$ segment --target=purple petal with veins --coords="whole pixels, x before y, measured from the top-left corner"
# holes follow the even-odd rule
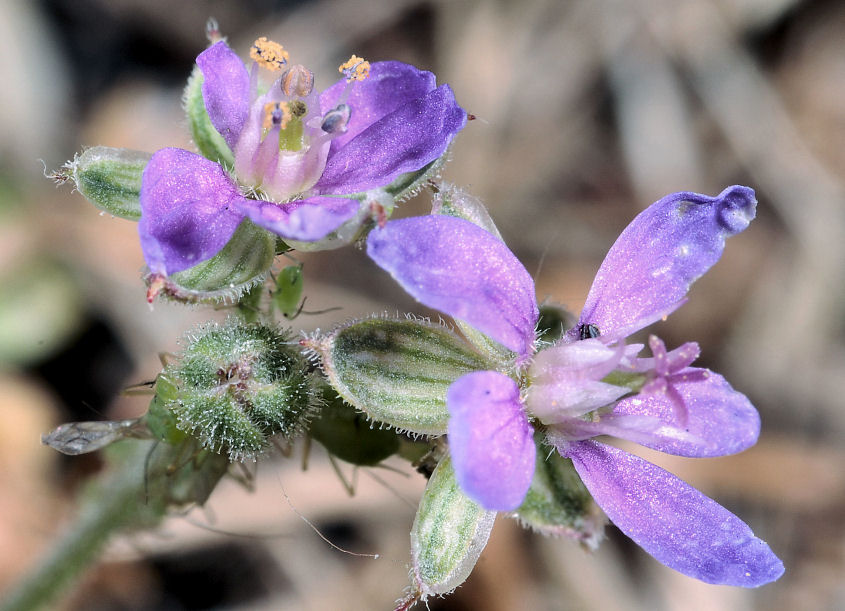
[[[483,229],[465,220],[443,216],[425,216],[390,221],[385,227],[371,231],[367,241],[367,253],[377,264],[390,273],[405,290],[422,303],[468,323],[519,355],[526,356],[533,351],[534,329],[539,316],[534,290],[534,282],[523,266],[501,241]]]
[[[754,191],[748,187],[731,186],[715,197],[686,192],[672,194],[663,198],[638,215],[623,232],[609,251],[596,276],[580,318],[579,324],[596,324],[603,338],[610,340],[623,338],[667,315],[682,304],[690,285],[713,265],[721,256],[726,238],[744,230],[755,216],[756,202]],[[568,333],[570,339],[578,339],[576,330]]]
[[[784,566],[765,542],[755,536],[748,526],[725,508],[666,471],[640,458],[618,449],[592,441],[563,444],[558,448],[564,456],[571,458],[580,477],[598,504],[619,529],[663,564],[684,574],[708,583],[746,587],[755,587],[774,581],[784,573]]]
[[[250,80],[249,75],[243,63],[224,41],[220,41],[204,51],[197,57],[196,62],[203,74],[202,92],[207,112],[212,123],[233,151],[249,112],[250,98]]]
[[[671,376],[669,382],[686,409],[686,424],[679,422],[673,398],[666,393],[649,394],[643,393],[620,400],[609,414],[591,425],[595,426],[595,434],[608,434],[628,439],[662,452],[689,457],[709,457],[733,454],[747,449],[756,443],[760,429],[760,416],[746,396],[734,390],[721,375],[700,368],[687,368]],[[646,417],[658,420],[661,426],[651,430],[644,429],[634,421],[626,425],[625,417]],[[613,425],[616,429],[602,428],[602,422]],[[626,433],[617,427],[629,426],[630,431]]]
[[[424,96],[436,88],[436,77],[430,72],[420,70],[411,65],[396,61],[384,61],[371,64],[369,77],[361,81],[349,84],[343,78],[320,94],[320,108],[323,115],[336,107],[341,100],[343,93],[348,92],[345,101],[353,110],[345,133],[332,141],[331,155],[335,153],[360,133],[385,116],[407,103]]]
[[[231,238],[243,217],[238,207],[246,201],[221,166],[198,155],[178,148],[167,148],[156,151],[143,172],[140,195],[141,217],[138,227],[142,249],[148,266],[153,273],[167,275],[189,268],[217,254]]]
[[[457,480],[463,491],[487,510],[512,511],[522,503],[533,478],[536,454],[532,428],[523,412],[517,385],[511,378],[494,371],[481,371],[463,375],[450,386],[447,396],[447,403],[450,415],[448,430],[449,447]]]
[[[457,133],[463,128],[466,122],[466,113],[457,103],[448,85],[444,85],[423,96],[409,101],[362,131],[341,148],[331,153],[322,176],[315,186],[315,191],[324,194],[349,194],[387,185],[401,174],[418,170],[441,156]],[[355,107],[351,110],[354,117]]]

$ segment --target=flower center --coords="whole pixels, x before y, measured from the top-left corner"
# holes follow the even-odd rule
[[[324,170],[331,140],[346,132],[352,110],[345,102],[354,83],[369,77],[370,63],[354,55],[338,69],[346,76],[347,85],[336,106],[325,113],[321,113],[319,95],[314,92],[314,75],[310,70],[298,64],[285,69],[267,92],[261,95],[257,94],[258,68],[279,72],[288,65],[289,54],[281,45],[262,37],[255,41],[250,52],[253,63],[250,75],[253,94],[249,117],[235,148],[235,171],[240,182],[254,189],[273,201],[286,202],[306,192],[318,181]]]

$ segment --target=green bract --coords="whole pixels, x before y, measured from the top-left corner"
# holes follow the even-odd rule
[[[449,592],[462,583],[468,577],[486,544],[495,520],[496,512],[484,509],[466,496],[456,481],[450,458],[448,456],[441,460],[432,475],[421,500],[411,533],[412,573],[416,597],[424,600],[430,596]]]
[[[152,155],[148,153],[125,149],[97,146],[85,150],[65,166],[80,193],[99,209],[115,216],[137,221],[141,215],[139,198],[140,194],[142,173]]]
[[[445,433],[448,420],[446,393],[451,383],[463,374],[487,367],[483,359],[462,339],[445,327],[422,320],[374,318],[345,324],[312,345],[322,358],[323,367],[331,385],[341,397],[374,420],[414,433],[436,435]]]
[[[307,366],[295,346],[290,345],[287,335],[272,327],[231,322],[224,325],[208,324],[190,336],[178,362],[168,365],[157,380],[156,391],[161,406],[173,414],[178,428],[199,440],[203,447],[227,455],[231,461],[253,459],[268,448],[271,436],[280,435],[289,438],[298,434],[312,411],[311,384]],[[160,439],[168,441],[176,435],[164,414],[156,413],[150,427]]]
[[[536,467],[532,482],[524,501],[515,513],[515,517],[525,526],[546,535],[567,536],[577,539],[590,548],[595,549],[603,537],[603,527],[606,520],[577,474],[570,460],[565,458],[544,443],[539,434],[534,436],[537,447]]]

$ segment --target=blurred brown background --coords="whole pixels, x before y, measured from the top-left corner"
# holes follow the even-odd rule
[[[434,71],[477,118],[457,140],[445,178],[466,187],[486,202],[510,246],[536,276],[539,294],[579,310],[602,256],[630,218],[660,196],[679,189],[715,194],[731,183],[749,184],[759,193],[758,217],[747,232],[731,240],[721,262],[695,286],[688,304],[655,329],[672,346],[696,338],[703,348],[702,360],[751,397],[764,419],[759,445],[736,457],[693,461],[639,452],[675,472],[740,515],[783,559],[788,571],[779,582],[754,591],[704,585],[661,566],[611,527],[601,550],[592,556],[568,540],[544,540],[501,518],[472,578],[451,597],[430,603],[439,610],[845,609],[845,344],[843,181],[845,158],[845,5],[834,0],[450,1],[389,0],[331,1],[2,0],[0,7],[0,505],[0,591],[27,570],[74,516],[73,494],[86,475],[99,467],[95,457],[67,459],[40,445],[38,435],[62,421],[135,416],[145,409],[145,399],[117,397],[121,387],[155,377],[158,351],[175,350],[178,337],[197,321],[226,314],[159,303],[150,311],[139,279],[143,263],[134,223],[101,215],[80,197],[42,177],[86,146],[99,144],[152,151],[165,146],[190,147],[180,107],[181,88],[204,41],[204,21],[213,14],[235,49],[243,53],[260,34],[278,40],[326,86],[336,79],[336,66],[353,52],[372,60],[399,59]],[[253,495],[229,483],[217,490],[206,510],[171,519],[156,533],[124,538],[60,605],[60,609],[388,609],[407,583],[408,533],[423,480],[399,462],[405,476],[382,469],[360,472],[357,496],[349,499],[318,447],[305,473],[298,457],[262,462]],[[297,318],[295,326],[308,330],[374,311],[422,311],[358,250],[305,256],[308,308],[344,307],[341,313]],[[380,558],[349,556],[327,546],[297,514],[312,520],[336,545]],[[400,213],[425,213],[429,197],[424,193]],[[197,524],[245,536],[223,536]]]

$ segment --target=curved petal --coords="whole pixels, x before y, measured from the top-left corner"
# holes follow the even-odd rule
[[[580,477],[598,504],[619,529],[663,564],[686,575],[708,583],[746,587],[756,587],[778,579],[784,572],[784,566],[765,542],[755,536],[749,527],[731,512],[668,472],[640,458],[618,449],[591,441],[567,444],[559,449],[563,455],[571,458]]]
[[[332,197],[318,196],[283,204],[261,200],[242,199],[238,204],[238,209],[256,224],[284,238],[307,242],[318,241],[339,227],[357,213],[361,204],[360,200]]]
[[[533,430],[522,409],[517,385],[511,378],[494,371],[481,371],[467,374],[457,379],[449,388],[447,401],[450,417],[448,428],[449,445],[457,481],[466,494],[488,510],[509,511],[516,509],[522,502],[533,478],[536,453],[533,437]]]
[[[320,94],[320,107],[322,115],[336,107],[344,92],[348,90],[348,94],[345,100],[352,110],[346,133],[334,139],[331,148],[332,154],[344,146],[361,132],[380,119],[405,104],[415,99],[420,98],[436,88],[436,77],[430,72],[420,70],[411,65],[396,61],[375,62],[371,65],[369,77],[362,81],[348,84],[345,79],[341,79]]]
[[[250,92],[250,82],[249,75],[243,63],[224,41],[219,41],[204,51],[197,57],[196,62],[203,74],[202,92],[207,112],[212,123],[233,151],[249,112]]]
[[[426,216],[390,221],[383,228],[372,231],[368,237],[367,253],[376,263],[391,274],[404,289],[422,303],[468,323],[509,349],[524,356],[533,350],[534,330],[539,315],[535,297],[533,280],[523,266],[501,241],[483,229],[464,219],[441,216]]]
[[[314,187],[316,192],[326,194],[345,194],[359,192],[388,184],[401,174],[417,170],[441,156],[457,133],[466,124],[466,113],[456,102],[449,85],[443,85],[422,97],[411,100],[384,117],[360,133],[328,158],[323,175]]]
[[[611,340],[625,337],[661,318],[681,305],[691,284],[711,267],[721,256],[726,238],[744,230],[755,216],[756,202],[754,191],[748,187],[731,186],[715,197],[686,192],[668,195],[646,209],[631,222],[608,252],[595,278],[578,324],[596,324],[603,337]],[[570,339],[577,339],[577,333],[570,332]]]
[[[685,405],[687,422],[683,424],[677,421],[678,414],[668,393],[647,394],[643,393],[623,399],[617,403],[607,420],[606,425],[614,424],[615,430],[601,428],[602,420],[594,424],[600,429],[596,434],[608,434],[631,440],[653,449],[671,454],[692,457],[711,457],[733,454],[754,446],[759,435],[760,421],[758,413],[746,396],[734,390],[721,375],[700,368],[688,368],[669,378],[669,382]],[[633,420],[628,421],[634,426],[626,432],[626,417],[646,417],[659,420],[660,426],[643,429]]]
[[[593,380],[575,380],[553,383],[532,385],[526,398],[526,405],[529,413],[545,424],[560,424],[611,404],[617,399],[631,391],[627,388]],[[577,438],[589,438],[602,433],[579,434]],[[576,420],[578,424],[593,425],[591,421]]]
[[[157,151],[144,169],[140,194],[141,218],[138,226],[142,249],[148,266],[153,273],[167,275],[186,269],[212,257],[224,247],[243,218],[236,206],[244,199],[221,166],[198,155],[178,148],[168,148]]]

